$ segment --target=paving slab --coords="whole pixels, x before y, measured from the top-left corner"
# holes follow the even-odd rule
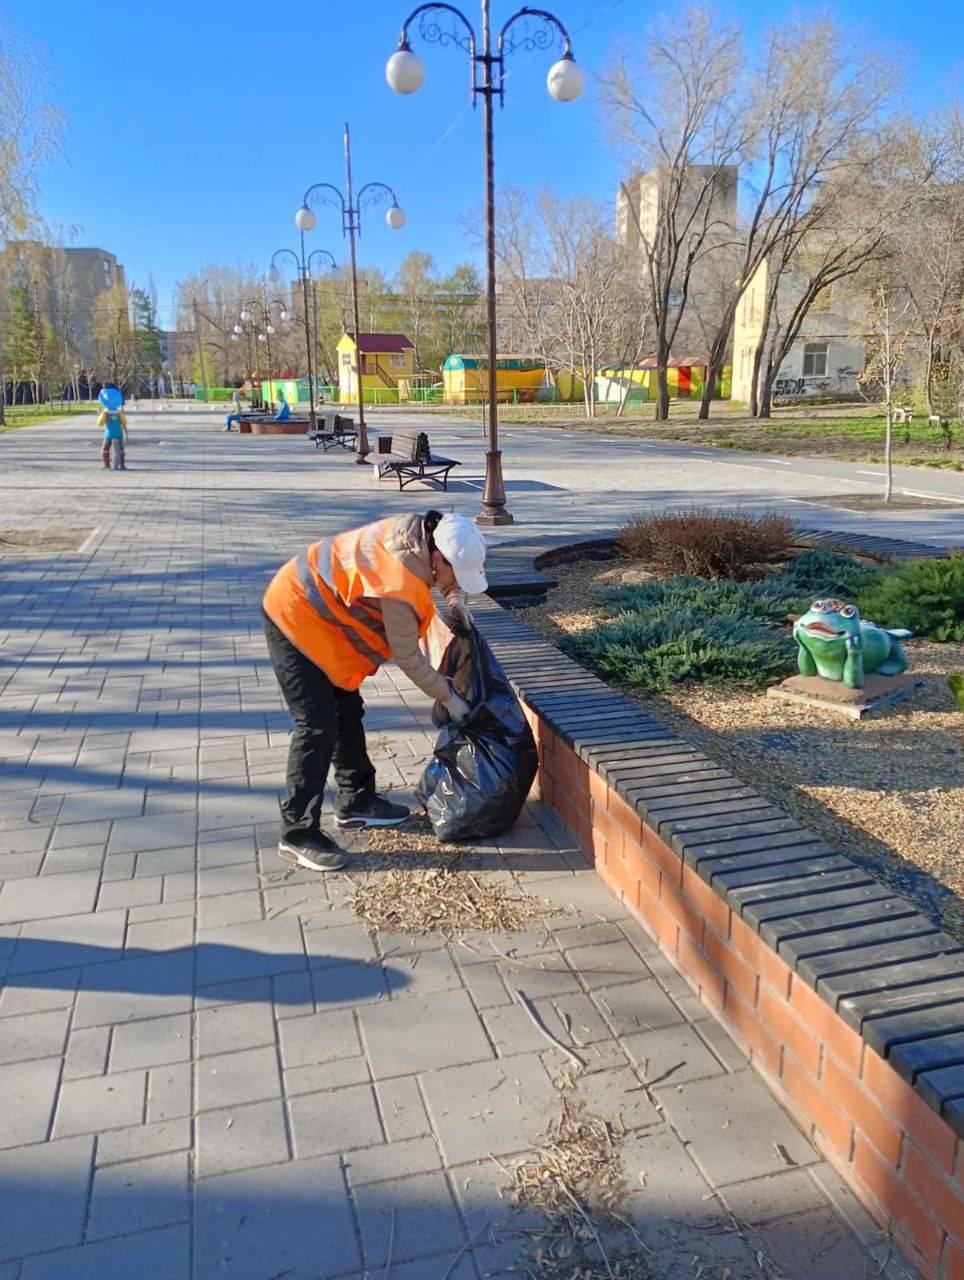
[[[747,1071],[736,1074],[715,1077],[675,1086],[668,1081],[654,1090],[667,1115],[690,1145],[693,1155],[715,1186],[783,1171],[791,1166],[801,1166],[817,1161],[817,1154],[777,1103],[758,1077]],[[734,1143],[728,1135],[734,1130],[740,1135],[740,1143]]]
[[[447,1164],[461,1164],[487,1153],[495,1156],[525,1151],[545,1129],[552,1114],[553,1086],[539,1054],[527,1054],[504,1060],[429,1072],[421,1077],[421,1086],[432,1125]]]
[[[360,1268],[362,1262],[339,1158],[330,1156],[202,1179],[197,1190],[194,1233],[195,1273],[197,1277],[229,1275],[235,1280],[262,1280],[273,1275],[289,1280],[313,1280],[346,1274]]]
[[[514,993],[524,991],[545,1027],[587,1061],[574,1095],[628,1129],[621,1142],[633,1224],[655,1253],[660,1280],[692,1280],[694,1257],[733,1280],[761,1274],[719,1196],[773,1235],[764,1263],[777,1275],[777,1256],[823,1280],[878,1256],[827,1179],[810,1178],[825,1168],[748,1070],[741,1055],[593,871],[549,810],[532,803],[512,833],[464,852],[476,875],[542,896],[559,913],[515,935],[470,934],[465,946],[437,937],[369,936],[350,909],[356,877],[292,873],[273,852],[289,725],[264,648],[259,597],[273,569],[314,538],[388,514],[426,508],[431,495],[373,487],[368,470],[316,455],[295,437],[254,440],[220,432],[218,416],[200,406],[156,413],[131,407],[130,471],[122,477],[91,471],[94,416],[0,435],[0,498],[11,521],[88,523],[95,503],[98,532],[83,555],[6,561],[0,580],[0,746],[8,769],[0,786],[0,1280],[202,1280],[228,1274],[235,1280],[375,1280],[417,1280],[517,1275],[529,1244],[499,1193],[553,1118],[564,1057],[546,1043]],[[784,815],[755,805],[741,782],[610,692],[602,696],[569,658],[533,654],[522,627],[506,613],[507,661],[544,705],[578,707],[583,757],[604,763],[623,795],[650,809],[670,834],[705,835],[702,867],[749,904],[784,902],[822,871],[828,894],[855,883],[823,842],[784,831]],[[853,477],[746,470],[727,452],[703,458],[678,443],[645,449],[558,430],[548,457],[543,432],[514,424],[506,433],[507,466],[570,496],[547,509],[544,493],[512,488],[511,504],[532,533],[618,521],[647,493],[766,505],[852,487]],[[845,997],[888,992],[889,983],[835,981],[870,961],[882,966],[948,950],[943,935],[895,920],[885,941],[878,923],[840,925],[829,915],[814,935],[784,929],[783,948],[810,981],[826,978]],[[408,797],[435,739],[427,702],[389,665],[365,685],[370,743],[382,788]],[[941,1036],[894,992],[871,1018],[893,1040],[895,1066],[922,1088],[961,1062],[954,1032]],[[435,415],[424,426],[470,478],[484,472],[484,441],[476,424]],[[814,1230],[845,1224],[824,1258],[794,1250],[788,1196]],[[479,490],[453,488],[453,507],[472,515]],[[380,410],[373,429],[412,420]],[[923,526],[926,512],[885,517]]]
[[[80,1244],[83,1238],[94,1143],[93,1137],[75,1137],[21,1147],[15,1151],[0,1152],[0,1259],[17,1259],[31,1253],[40,1253]]]
[[[445,991],[428,998],[401,999],[362,1009],[359,1016],[365,1046],[376,1078],[380,1079],[489,1060],[495,1055],[466,991]]]

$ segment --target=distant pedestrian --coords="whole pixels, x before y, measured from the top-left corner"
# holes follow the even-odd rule
[[[97,425],[103,429],[102,460],[104,469],[110,469],[112,452],[114,469],[126,470],[125,447],[128,438],[126,417],[123,411],[123,395],[116,386],[108,385],[103,388],[97,397],[102,406]]]
[[[230,431],[234,423],[240,423],[242,416],[242,400],[244,397],[244,388],[236,388],[232,393],[231,397],[232,405],[232,411],[226,416],[224,431]]]

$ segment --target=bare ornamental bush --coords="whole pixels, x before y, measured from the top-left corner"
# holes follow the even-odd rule
[[[642,561],[658,575],[684,574],[708,578],[745,578],[752,575],[755,567],[783,558],[793,543],[795,530],[792,520],[773,512],[759,515],[737,511],[714,511],[707,508],[693,507],[662,512],[641,513],[630,520],[617,539],[619,547],[632,558]]]

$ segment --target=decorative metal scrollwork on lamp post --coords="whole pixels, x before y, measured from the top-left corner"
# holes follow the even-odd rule
[[[343,234],[349,237],[353,316],[355,331],[355,379],[359,402],[356,464],[364,464],[370,451],[365,420],[363,376],[364,361],[361,346],[355,240],[361,233],[361,211],[390,198],[391,204],[386,215],[386,222],[391,229],[399,229],[405,225],[406,215],[400,207],[394,190],[386,184],[378,182],[367,183],[360,189],[356,199],[353,194],[349,126],[345,123],[344,144],[346,164],[346,189],[344,193],[339,188],[324,182],[313,184],[306,192],[301,206],[295,216],[296,224],[302,233],[313,230],[317,223],[317,218],[311,204],[313,197],[319,203],[332,205],[341,210]]]
[[[416,92],[424,81],[424,65],[411,48],[410,35],[414,23],[422,39],[429,43],[454,44],[468,53],[470,62],[470,87],[473,103],[482,96],[485,177],[487,291],[489,436],[482,510],[477,519],[482,525],[501,525],[513,522],[507,507],[498,438],[494,175],[493,98],[504,104],[506,54],[521,49],[533,51],[550,48],[558,40],[562,45],[561,57],[549,69],[546,89],[558,101],[573,101],[581,95],[584,85],[583,73],[573,58],[570,36],[558,18],[546,10],[523,8],[505,21],[492,48],[488,0],[481,0],[481,53],[473,25],[458,8],[447,3],[428,3],[418,6],[403,23],[397,49],[386,64],[386,77],[392,90],[405,95]]]

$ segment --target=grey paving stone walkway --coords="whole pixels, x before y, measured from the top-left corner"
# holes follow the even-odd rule
[[[512,1213],[502,1191],[513,1164],[533,1148],[554,1112],[564,1056],[539,1034],[516,994],[523,990],[546,1023],[589,1061],[575,1092],[593,1110],[623,1125],[628,1217],[654,1280],[907,1276],[852,1199],[748,1069],[738,1052],[537,804],[505,839],[467,852],[465,865],[543,896],[562,912],[519,935],[445,940],[368,934],[350,910],[350,895],[376,860],[359,852],[348,874],[327,878],[287,872],[272,850],[288,730],[260,634],[259,597],[270,571],[305,541],[377,513],[430,505],[428,493],[380,493],[347,456],[315,456],[301,440],[225,437],[201,414],[158,421],[132,414],[129,474],[100,473],[93,423],[33,429],[0,438],[0,528],[86,528],[94,531],[82,551],[0,559],[0,1280],[321,1280],[474,1280],[521,1275],[539,1222]],[[383,789],[408,796],[432,744],[427,704],[389,668],[366,685],[369,735]],[[471,486],[452,495],[467,510],[478,500]],[[479,452],[465,430],[451,446]]]

